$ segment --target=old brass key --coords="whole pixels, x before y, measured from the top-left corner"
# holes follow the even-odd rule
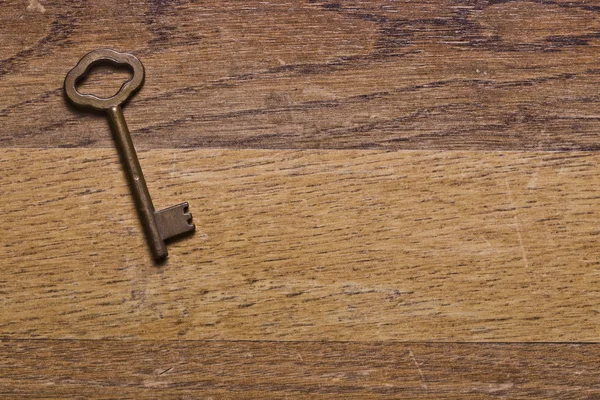
[[[164,259],[168,254],[165,241],[173,237],[194,231],[195,227],[191,222],[192,214],[187,212],[188,206],[187,201],[159,211],[155,211],[121,107],[134,92],[139,89],[144,80],[144,69],[141,61],[131,54],[121,53],[108,49],[99,49],[91,52],[84,56],[79,62],[68,74],[65,80],[65,92],[70,101],[78,106],[101,110],[106,112],[131,188],[142,224],[153,256],[157,260]],[[77,83],[89,70],[93,65],[106,62],[121,65],[129,65],[133,70],[133,75],[131,79],[124,83],[117,94],[109,98],[100,98],[90,94],[81,94],[76,88]]]

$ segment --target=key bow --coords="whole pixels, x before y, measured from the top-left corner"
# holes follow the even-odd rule
[[[93,108],[99,110],[107,110],[111,108],[119,106],[129,99],[142,85],[144,81],[144,68],[140,60],[132,54],[119,52],[109,49],[99,49],[91,52],[84,56],[72,70],[67,74],[64,85],[65,91],[70,101],[79,106]],[[133,74],[132,78],[126,81],[115,95],[109,98],[101,98],[91,94],[82,94],[76,88],[77,83],[90,69],[94,65],[105,62],[121,65],[125,65],[130,66],[133,70]]]

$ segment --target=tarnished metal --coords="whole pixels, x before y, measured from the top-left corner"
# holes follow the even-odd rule
[[[188,206],[186,202],[159,211],[155,211],[142,171],[121,107],[144,82],[144,69],[141,61],[131,54],[121,53],[108,49],[99,49],[91,52],[84,56],[75,67],[68,74],[65,80],[65,92],[70,101],[76,105],[101,110],[106,112],[130,185],[151,252],[156,260],[164,259],[168,254],[165,241],[176,236],[195,231],[195,227],[191,222],[192,214],[187,212]],[[83,94],[77,91],[76,84],[89,70],[93,65],[106,62],[115,64],[128,65],[133,69],[133,77],[124,83],[117,94],[109,98],[100,98],[90,94]]]
[[[144,81],[144,69],[140,60],[131,54],[118,52],[110,49],[99,49],[86,54],[71,71],[67,74],[64,86],[66,94],[70,101],[76,105],[83,107],[87,107],[99,110],[105,110],[122,105],[128,98],[140,88]],[[117,94],[109,98],[104,99],[91,94],[83,94],[77,91],[76,87],[77,81],[81,79],[90,69],[94,65],[101,63],[111,63],[119,65],[126,65],[131,67],[133,74],[132,78],[123,84]]]

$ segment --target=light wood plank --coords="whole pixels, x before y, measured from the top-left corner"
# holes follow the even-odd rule
[[[202,150],[158,150],[141,153],[141,161],[157,209],[188,200],[198,228],[198,233],[171,245],[168,263],[157,268],[151,262],[116,152],[112,149],[6,149],[0,157],[1,197],[0,335],[10,338],[106,338],[185,339],[386,340],[599,341],[599,276],[600,156],[592,153],[534,153]]]
[[[141,58],[147,69],[147,83],[125,113],[140,147],[324,148],[417,149],[598,150],[600,103],[597,93],[600,83],[597,53],[600,9],[591,2],[456,2],[445,0],[418,2],[359,1],[347,2],[182,1],[170,2],[109,0],[78,7],[65,0],[41,3],[43,11],[20,0],[4,1],[0,17],[0,146],[25,147],[109,147],[113,145],[104,117],[76,110],[66,104],[61,87],[66,74],[87,51],[104,46],[132,52]],[[101,73],[88,82],[91,92],[106,93],[114,90],[121,84]]]
[[[189,398],[274,399],[288,398],[305,399],[493,399],[500,398],[523,399],[573,399],[594,398],[600,394],[598,385],[600,345],[516,344],[328,343],[176,341],[87,341],[7,340],[0,343],[0,398],[39,399],[85,398],[90,399],[173,399]]]

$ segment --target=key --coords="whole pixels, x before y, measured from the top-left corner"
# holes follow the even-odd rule
[[[122,110],[122,105],[142,86],[144,79],[144,69],[140,60],[131,54],[123,53],[108,49],[100,49],[91,52],[84,56],[79,62],[66,76],[64,88],[68,99],[77,106],[90,108],[106,112],[133,195],[140,219],[143,226],[150,249],[155,260],[159,261],[165,258],[168,254],[165,241],[174,237],[193,232],[196,227],[191,223],[192,215],[188,211],[188,203],[184,202],[159,211],[155,211],[129,131]],[[94,64],[107,63],[130,66],[134,72],[132,78],[124,83],[116,94],[109,98],[100,98],[90,94],[83,94],[76,90],[77,83],[90,69]]]

